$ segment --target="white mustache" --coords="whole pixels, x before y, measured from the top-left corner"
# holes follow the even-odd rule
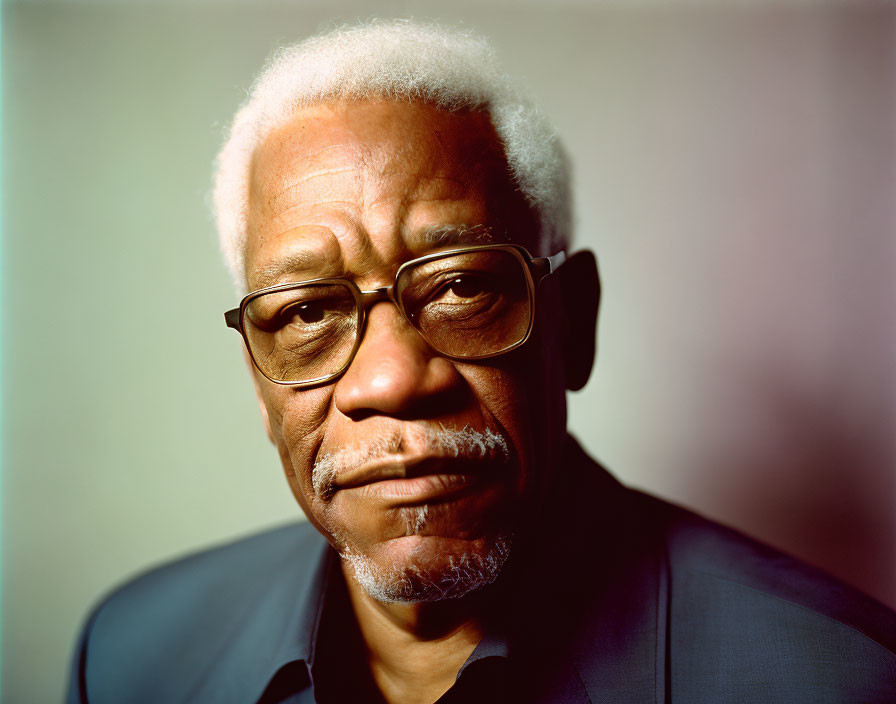
[[[472,459],[482,459],[494,454],[506,461],[510,459],[509,441],[502,435],[487,428],[482,432],[466,426],[459,430],[445,427],[420,429],[413,434],[413,443],[407,433],[396,431],[391,435],[380,438],[361,448],[344,449],[319,456],[312,469],[312,488],[318,497],[325,498],[331,495],[337,476],[367,463],[399,453],[407,446],[412,444],[417,451],[439,456]]]

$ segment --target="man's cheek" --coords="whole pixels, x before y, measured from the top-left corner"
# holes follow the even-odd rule
[[[301,454],[309,463],[313,463],[315,452],[320,446],[326,425],[329,406],[328,400],[332,392],[327,388],[300,390],[285,386],[273,401],[274,408],[268,412],[277,419],[276,423],[280,436],[292,455],[298,459]]]
[[[530,405],[529,386],[524,380],[525,374],[522,368],[510,367],[490,370],[485,378],[479,383],[481,401],[488,411],[501,425],[505,431],[513,435],[515,440],[529,434],[530,426],[529,410]]]
[[[314,389],[301,391],[288,387],[268,385],[262,392],[268,415],[272,438],[280,456],[283,469],[294,495],[307,514],[310,508],[309,504],[312,497],[310,475],[316,452],[322,442],[325,425],[326,394],[316,393]]]
[[[322,424],[311,425],[302,423],[294,423],[287,426],[284,443],[288,456],[289,467],[287,468],[301,488],[303,493],[310,498],[314,498],[312,483],[312,473],[319,449],[323,441],[324,429]]]

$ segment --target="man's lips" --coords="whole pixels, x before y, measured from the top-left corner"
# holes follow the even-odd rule
[[[359,468],[337,476],[334,485],[334,491],[353,489],[359,490],[364,496],[397,503],[419,503],[438,500],[442,501],[458,498],[494,481],[499,473],[493,464],[476,459],[430,457],[414,458],[401,458],[393,456],[368,463]]]

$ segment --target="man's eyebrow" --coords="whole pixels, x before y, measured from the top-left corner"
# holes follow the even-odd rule
[[[322,260],[321,254],[311,250],[295,250],[264,266],[253,276],[255,290],[269,287],[284,282],[286,275],[296,275],[303,271],[311,271],[320,267]],[[290,276],[290,282],[298,280],[295,276]]]
[[[465,244],[493,244],[496,240],[492,227],[482,225],[436,225],[425,228],[419,236],[424,244],[435,247]]]

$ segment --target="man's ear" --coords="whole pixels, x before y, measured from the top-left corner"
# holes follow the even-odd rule
[[[558,317],[561,321],[561,342],[567,389],[575,391],[583,388],[590,376],[596,355],[596,328],[601,289],[596,260],[592,251],[584,250],[573,254],[554,274],[558,281],[561,298],[562,314]]]
[[[245,363],[246,362],[253,385],[258,403],[263,424],[268,438],[272,444],[275,444],[271,428],[268,411],[264,401],[259,383],[256,369],[247,349],[243,349]]]

